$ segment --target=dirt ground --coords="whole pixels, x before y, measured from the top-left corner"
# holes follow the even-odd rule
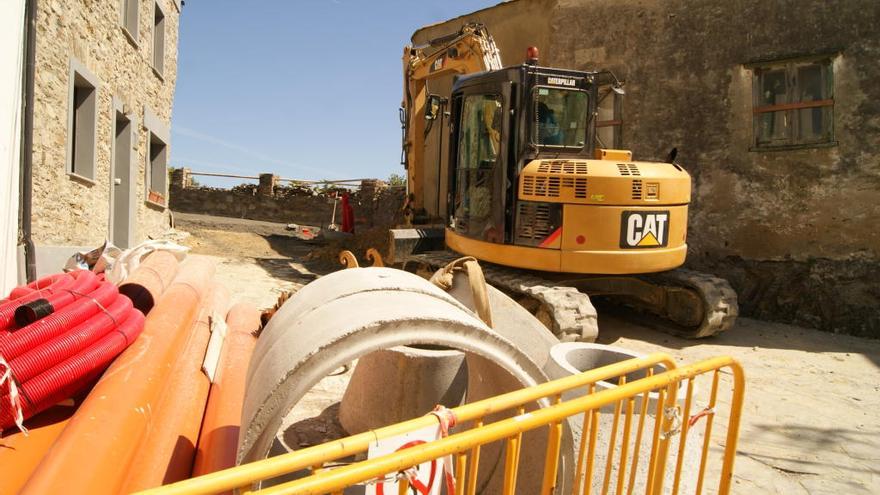
[[[731,355],[743,365],[747,378],[746,397],[735,468],[734,493],[765,494],[880,494],[880,342],[741,317],[735,327],[721,336],[698,341],[684,340],[649,329],[617,316],[600,314],[600,342],[642,352],[668,352],[682,364],[720,355]],[[176,228],[193,234],[183,242],[196,254],[214,257],[218,260],[218,280],[230,289],[235,300],[248,300],[263,308],[272,307],[281,292],[298,288],[323,273],[340,268],[326,262],[311,262],[306,259],[315,246],[296,238],[280,224],[175,213]],[[345,377],[330,377],[317,388],[318,398],[311,409],[321,410],[337,401]],[[302,442],[289,439],[294,449]],[[317,437],[301,443],[323,440]],[[706,398],[698,392],[698,402]]]

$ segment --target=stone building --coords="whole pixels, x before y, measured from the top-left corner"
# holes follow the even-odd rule
[[[31,237],[35,246],[37,272],[58,270],[58,261],[68,256],[74,247],[98,246],[107,238],[120,247],[131,246],[167,228],[169,223],[167,171],[170,149],[170,124],[177,69],[178,26],[182,3],[178,0],[40,0],[36,2],[33,96]]]
[[[688,237],[690,247],[687,265],[727,277],[739,294],[743,314],[785,321],[836,332],[880,337],[880,230],[876,226],[880,211],[880,1],[868,0],[829,3],[821,0],[805,0],[797,2],[698,0],[515,0],[415,31],[415,44],[457,31],[465,22],[483,22],[495,38],[506,66],[522,63],[528,45],[540,47],[541,65],[586,70],[611,69],[625,84],[626,93],[615,107],[609,104],[600,119],[622,121],[616,134],[604,136],[606,141],[632,150],[636,159],[661,160],[676,146],[679,162],[693,175],[693,188]],[[433,92],[447,92],[452,78],[434,81]],[[436,136],[428,138],[428,146],[436,146]]]

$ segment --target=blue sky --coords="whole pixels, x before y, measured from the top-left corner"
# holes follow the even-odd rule
[[[171,165],[177,167],[185,166],[197,171],[253,175],[271,171],[284,177],[308,179],[386,178],[393,173],[403,174],[400,158],[400,128],[398,113],[402,90],[401,53],[415,29],[495,4],[500,0],[422,1],[314,0],[265,0],[248,2],[228,0],[187,0],[181,16],[177,82],[173,112]],[[199,180],[203,183],[230,186],[240,181]]]

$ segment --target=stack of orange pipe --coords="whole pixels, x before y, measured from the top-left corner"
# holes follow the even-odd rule
[[[253,305],[246,303],[238,303],[231,308],[227,316],[227,335],[222,348],[218,369],[210,393],[198,442],[198,449],[193,469],[192,476],[198,476],[235,466],[242,406],[244,398],[246,373],[256,341],[254,333],[261,325],[260,313]]]
[[[155,418],[161,418],[144,438],[133,461],[123,489],[124,493],[135,492],[188,478],[191,473],[197,442],[211,383],[201,369],[211,332],[209,319],[218,315],[221,319],[225,317],[230,297],[228,291],[216,283],[211,289],[198,319],[193,326],[189,340],[184,348],[169,380],[164,394],[154,412]]]
[[[7,431],[0,439],[0,466],[4,467],[3,474],[0,478],[0,493],[18,493],[62,432],[83,400],[84,396],[51,408],[25,422],[25,426],[29,431],[28,436],[19,431]],[[146,314],[167,288],[177,273],[179,264],[175,256],[165,251],[158,251],[150,254],[122,285],[121,292],[132,298],[134,305]]]
[[[65,493],[69,492],[99,494],[119,493],[131,464],[147,430],[157,427],[165,418],[157,418],[154,412],[168,383],[169,376],[177,361],[198,315],[215,269],[214,263],[204,258],[190,258],[180,266],[179,274],[146,318],[144,331],[138,339],[120,355],[105,373],[33,473],[21,493],[28,494]]]

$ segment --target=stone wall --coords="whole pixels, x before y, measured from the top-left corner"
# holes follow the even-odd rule
[[[33,238],[38,247],[66,245],[94,246],[111,236],[110,218],[112,181],[111,174],[115,98],[135,124],[132,171],[135,195],[130,218],[134,229],[132,244],[168,227],[168,212],[165,207],[147,203],[145,182],[148,142],[148,133],[144,127],[145,109],[155,114],[164,126],[170,128],[173,97],[177,71],[178,24],[181,4],[176,0],[159,0],[165,19],[165,57],[163,74],[154,71],[152,61],[154,0],[138,0],[139,16],[139,31],[136,41],[129,37],[120,25],[121,0],[47,0],[38,2],[36,37],[33,175]],[[76,61],[98,78],[95,166],[94,181],[82,180],[67,173],[69,95],[71,59]]]
[[[521,63],[526,45],[539,45],[542,65],[585,70],[611,69],[626,83],[623,104],[623,143],[640,160],[662,160],[673,146],[678,148],[678,160],[694,177],[688,241],[690,246],[688,265],[727,277],[738,291],[745,314],[833,331],[880,337],[880,285],[880,231],[874,225],[880,213],[880,50],[880,2],[863,0],[831,4],[820,0],[785,2],[702,0],[521,0],[508,2],[417,31],[412,38],[419,42],[455,31],[466,21],[484,22],[497,41],[506,65]],[[833,62],[834,145],[781,151],[752,151],[752,62],[831,54]]]
[[[333,200],[329,191],[318,193],[306,188],[285,187],[277,185],[274,180],[259,186],[246,184],[229,189],[195,186],[187,179],[183,169],[177,169],[173,172],[170,193],[170,207],[172,211],[250,219],[255,220],[322,227],[329,225],[333,216]],[[399,187],[389,187],[378,181],[364,181],[361,187],[351,192],[350,201],[354,209],[356,230],[376,227],[385,228],[401,223],[403,219],[401,209],[404,199],[404,189]],[[341,204],[337,203],[335,223],[341,226],[342,220]],[[274,176],[270,174],[262,174],[261,179]]]

